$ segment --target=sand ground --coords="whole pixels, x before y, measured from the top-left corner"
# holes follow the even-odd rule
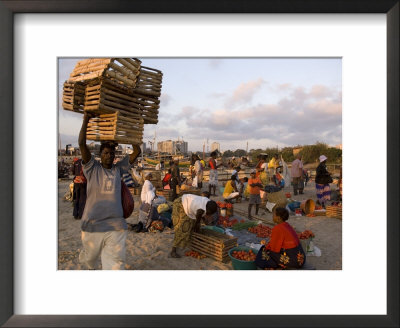
[[[209,258],[199,259],[183,256],[179,260],[168,257],[173,239],[173,230],[166,229],[161,233],[137,233],[129,231],[127,241],[127,269],[140,270],[232,270],[231,262],[222,263]],[[296,231],[301,232],[307,229],[315,233],[314,243],[321,251],[321,257],[308,256],[307,261],[319,270],[342,270],[342,221],[335,218],[329,218],[324,216],[312,217],[300,216],[302,217],[290,216],[288,223],[292,225]],[[72,202],[66,201],[64,197],[70,181],[60,180],[58,187],[58,252],[59,256],[58,269],[63,270],[76,270],[87,269],[78,262],[79,251],[82,247],[80,236],[80,220],[75,220],[72,215],[73,208]],[[292,197],[296,200],[316,199],[314,183],[310,182],[307,186],[303,195]],[[139,202],[139,197],[135,195],[135,211],[126,221],[133,224],[137,222]],[[266,210],[260,209],[259,216],[272,224],[272,214]],[[247,211],[248,202],[244,202],[233,205],[238,211]],[[222,196],[210,197],[215,200],[222,200]],[[291,188],[285,188],[285,192],[290,192]],[[184,255],[181,249],[180,254]]]

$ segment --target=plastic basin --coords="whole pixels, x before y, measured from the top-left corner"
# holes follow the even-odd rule
[[[250,247],[244,246],[238,246],[229,250],[228,254],[232,262],[232,267],[233,265],[234,270],[256,270],[257,268],[255,261],[245,261],[237,259],[232,255],[233,251],[239,251],[243,250],[248,252],[251,249],[256,256],[258,252],[257,250]]]

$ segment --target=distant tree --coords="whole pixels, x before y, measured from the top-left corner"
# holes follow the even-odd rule
[[[294,159],[293,151],[293,147],[286,147],[281,150],[281,154],[285,162],[289,163],[294,161],[295,157]]]
[[[300,153],[301,153],[302,157],[304,163],[313,163],[317,161],[318,161],[319,156],[325,153],[328,148],[328,146],[324,143],[318,142],[314,145],[309,145],[303,146],[303,147]]]
[[[224,150],[223,157],[230,157],[234,156],[234,153],[230,150],[226,150],[225,152]]]
[[[246,156],[246,151],[242,149],[238,149],[233,152],[233,156],[238,157]]]

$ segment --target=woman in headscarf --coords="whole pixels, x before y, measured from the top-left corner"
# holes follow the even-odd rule
[[[282,269],[293,268],[298,269],[304,266],[306,258],[305,254],[300,242],[297,234],[290,224],[286,222],[290,216],[288,212],[285,208],[279,207],[274,210],[273,217],[274,224],[276,224],[272,230],[271,238],[267,245],[261,247],[256,257],[256,265],[262,269],[274,269],[278,268]]]
[[[316,188],[317,199],[318,197],[317,204],[321,204],[324,209],[325,207],[325,203],[330,200],[331,191],[330,186],[329,184],[333,182],[333,180],[330,174],[327,170],[326,165],[327,158],[325,155],[321,155],[319,158],[320,163],[317,168],[316,171],[316,176],[315,180]]]

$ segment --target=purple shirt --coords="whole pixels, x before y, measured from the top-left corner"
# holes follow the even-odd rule
[[[302,176],[303,172],[303,164],[301,160],[297,159],[292,162],[291,171],[291,177],[293,178],[297,178]]]

